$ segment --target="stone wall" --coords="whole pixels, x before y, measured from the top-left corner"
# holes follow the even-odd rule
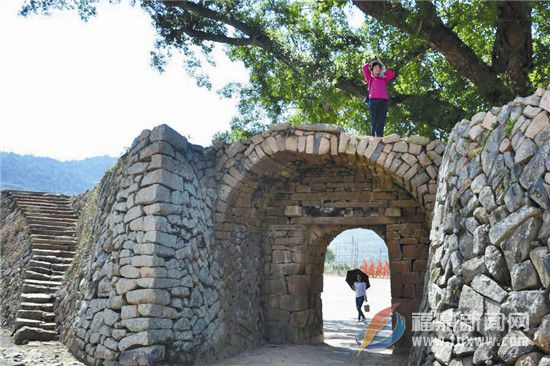
[[[192,144],[165,124],[143,132],[95,189],[74,200],[75,207],[81,207],[79,219],[80,245],[75,261],[58,296],[57,311],[62,337],[75,355],[88,364],[191,364],[198,361],[208,362],[252,348],[264,342],[316,343],[322,340],[321,293],[324,255],[331,239],[343,230],[354,227],[371,227],[386,239],[391,253],[392,297],[407,315],[416,310],[420,301],[428,250],[428,234],[435,197],[437,173],[444,147],[441,143],[418,137],[403,139],[396,135],[377,138],[345,134],[339,127],[328,125],[296,126],[274,125],[269,132],[232,144],[204,148]]]
[[[31,243],[27,224],[24,215],[20,210],[16,208],[15,203],[6,192],[2,192],[0,199],[0,325],[14,329],[15,325],[15,318],[16,314],[19,309],[20,297],[23,287],[24,279],[23,275],[24,269],[31,257]]]
[[[457,124],[450,135],[438,177],[438,187],[431,234],[430,257],[422,312],[433,312],[436,329],[426,333],[418,332],[418,336],[438,337],[431,348],[416,348],[410,364],[458,365],[485,364],[550,365],[550,357],[544,355],[550,353],[550,302],[549,297],[550,275],[550,197],[550,90],[539,89],[535,94],[524,98],[519,97],[504,106],[481,112]],[[514,313],[528,313],[528,327],[516,329],[507,323]],[[484,320],[495,316],[505,318],[504,327]],[[463,318],[464,314],[472,314],[469,320]],[[476,345],[476,338],[485,342]],[[475,325],[481,318],[481,325]]]
[[[145,364],[162,361],[180,364],[192,363],[196,359],[213,357],[212,350],[216,345],[224,328],[220,321],[219,274],[212,252],[213,237],[211,207],[214,196],[214,182],[205,172],[214,165],[213,155],[202,147],[190,144],[180,135],[164,125],[150,131],[146,130],[136,139],[127,153],[121,157],[114,169],[105,175],[97,188],[97,205],[92,213],[80,217],[80,221],[89,220],[86,229],[91,249],[83,272],[74,269],[59,301],[61,311],[76,312],[76,316],[68,318],[64,328],[64,338],[73,353],[88,364]]]

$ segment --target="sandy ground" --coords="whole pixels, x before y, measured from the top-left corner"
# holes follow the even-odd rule
[[[355,339],[366,324],[356,322],[357,316],[354,293],[345,282],[343,277],[324,276],[324,290],[322,294],[325,343],[320,345],[305,345],[295,346],[265,345],[215,364],[236,366],[251,365],[287,366],[294,365],[373,365],[390,366],[406,364],[406,358],[391,355],[391,350],[384,350],[376,352],[364,352],[357,354],[358,346]],[[60,342],[31,342],[26,345],[15,345],[7,330],[0,329],[0,366],[21,366],[25,365],[40,366],[74,366],[83,364],[77,361]],[[371,288],[367,290],[367,298],[372,310],[366,316],[372,316],[378,311],[390,305],[390,284],[389,279],[371,279]],[[389,324],[379,335],[384,336],[392,330]]]

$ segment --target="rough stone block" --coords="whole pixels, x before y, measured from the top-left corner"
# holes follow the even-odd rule
[[[170,294],[168,291],[160,289],[143,289],[139,290],[135,290],[129,291],[126,295],[127,301],[131,304],[148,304],[150,303],[162,305],[168,305],[170,302]]]

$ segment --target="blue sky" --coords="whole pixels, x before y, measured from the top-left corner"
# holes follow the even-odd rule
[[[31,15],[26,18],[16,15],[23,1],[0,0],[2,8],[0,15],[0,44],[2,56],[0,60],[0,150],[66,160],[102,155],[119,156],[140,132],[165,122],[196,144],[208,146],[214,133],[228,129],[231,117],[236,114],[236,100],[222,99],[213,91],[197,87],[194,80],[184,72],[181,56],[176,52],[162,75],[149,66],[150,52],[153,48],[155,32],[148,17],[138,6],[132,7],[127,0],[115,5],[104,2],[98,7],[98,14],[87,22],[82,21],[75,12],[56,12],[51,16]],[[221,49],[216,53],[217,67],[207,69],[215,89],[231,81],[247,82],[248,74],[243,65],[229,61]]]

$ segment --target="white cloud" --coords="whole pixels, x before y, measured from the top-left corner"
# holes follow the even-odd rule
[[[115,5],[103,4],[98,7],[98,15],[85,23],[73,12],[56,12],[52,17],[32,15],[26,18],[17,15],[21,2],[0,0],[2,8],[0,15],[0,43],[2,56],[0,60],[0,150],[67,160],[106,154],[118,157],[142,130],[165,122],[182,134],[191,137],[191,142],[207,146],[215,132],[229,129],[229,119],[236,113],[236,102],[220,98],[212,91],[197,87],[183,69],[181,55],[175,54],[162,75],[149,66],[155,33],[148,16],[139,6],[132,7],[126,3]],[[215,86],[219,87],[229,81],[248,81],[248,73],[241,64],[232,63],[220,51],[215,54],[219,65],[209,72]]]

